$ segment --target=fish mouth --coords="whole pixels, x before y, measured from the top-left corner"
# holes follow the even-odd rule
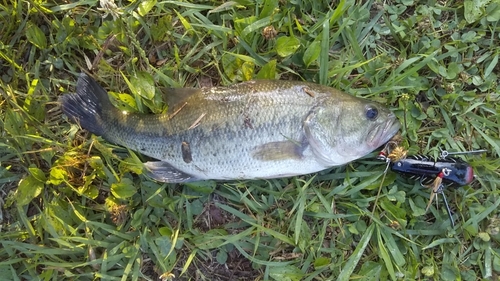
[[[388,115],[389,119],[385,124],[385,126],[377,126],[376,131],[371,140],[370,142],[369,140],[369,145],[374,149],[379,147],[387,142],[399,131],[400,127],[400,123],[393,113],[392,113]]]

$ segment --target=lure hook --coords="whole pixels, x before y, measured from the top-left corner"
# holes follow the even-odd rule
[[[449,152],[446,150],[439,149],[441,150],[441,154],[440,156],[441,158],[445,158],[449,156],[450,155],[459,155],[476,154],[480,154],[485,153],[488,151],[484,149],[476,150],[474,150],[462,152]]]

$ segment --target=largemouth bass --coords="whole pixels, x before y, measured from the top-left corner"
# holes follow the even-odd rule
[[[126,113],[113,106],[105,90],[90,77],[82,73],[77,81],[76,93],[62,96],[62,110],[71,121],[79,123],[81,127],[111,142],[124,146],[161,161],[144,163],[152,178],[160,181],[174,183],[211,179],[223,180],[276,178],[307,174],[344,164],[364,156],[388,141],[399,130],[400,124],[392,113],[380,104],[352,96],[332,88],[312,83],[294,81],[264,80],[249,81],[226,87],[191,89],[172,89],[167,93],[169,109],[167,113],[158,115],[148,114]]]

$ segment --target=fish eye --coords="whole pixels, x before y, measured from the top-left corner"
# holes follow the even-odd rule
[[[367,119],[371,120],[375,120],[376,119],[378,115],[378,111],[377,108],[373,107],[367,107],[365,114]]]

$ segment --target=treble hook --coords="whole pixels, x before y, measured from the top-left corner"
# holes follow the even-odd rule
[[[452,171],[451,169],[447,168],[443,168],[441,172],[437,175],[436,179],[433,182],[432,186],[426,185],[423,184],[423,179],[425,178],[421,178],[420,182],[421,186],[426,187],[432,187],[432,190],[430,198],[427,206],[426,211],[428,210],[436,194],[440,194],[442,195],[446,210],[453,228],[455,226],[451,210],[448,203],[446,196],[444,192],[444,188],[445,188],[442,182],[443,177],[448,176],[449,176]],[[436,203],[438,202],[437,200]]]

